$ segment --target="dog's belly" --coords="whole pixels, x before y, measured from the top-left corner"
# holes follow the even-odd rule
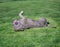
[[[30,19],[27,19],[27,23],[29,27],[33,28],[34,27],[39,27],[40,25],[38,21]]]

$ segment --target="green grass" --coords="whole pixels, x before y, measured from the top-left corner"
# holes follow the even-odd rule
[[[0,47],[60,47],[60,0],[41,0],[39,1],[18,1],[10,2],[0,3]],[[24,15],[29,18],[31,18],[37,20],[42,17],[48,18],[46,19],[50,22],[50,26],[55,26],[58,28],[47,28],[49,27],[41,28],[32,28],[34,29],[30,28],[32,29],[27,29],[24,31],[15,32],[13,28],[13,20],[16,19],[20,19],[20,16],[19,18],[18,13],[22,10],[25,12]]]

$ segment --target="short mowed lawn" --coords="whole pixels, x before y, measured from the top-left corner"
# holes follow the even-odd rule
[[[38,0],[34,1],[16,1],[6,2],[2,3],[1,1],[0,5],[0,47],[60,47],[60,0],[42,0],[36,1]],[[22,9],[24,11],[24,15],[29,18],[37,20],[42,17],[44,17],[50,22],[49,26],[51,27],[36,28],[27,29],[23,31],[15,32],[13,28],[13,20],[16,19],[20,19],[20,16],[19,18],[18,14]],[[52,27],[57,27],[55,28],[50,28]]]

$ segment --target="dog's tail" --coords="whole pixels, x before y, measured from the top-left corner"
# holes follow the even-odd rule
[[[19,16],[22,18],[26,18],[23,16],[23,12],[22,10],[19,14]]]

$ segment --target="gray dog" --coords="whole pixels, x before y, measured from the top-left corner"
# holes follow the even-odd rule
[[[24,17],[23,15],[23,11],[22,10],[19,14],[19,16],[22,18],[19,20],[15,20],[13,21],[14,29],[15,31],[19,30],[23,30],[31,28],[43,27],[47,27],[49,23],[46,18],[41,18],[38,20],[33,20],[29,18]]]

